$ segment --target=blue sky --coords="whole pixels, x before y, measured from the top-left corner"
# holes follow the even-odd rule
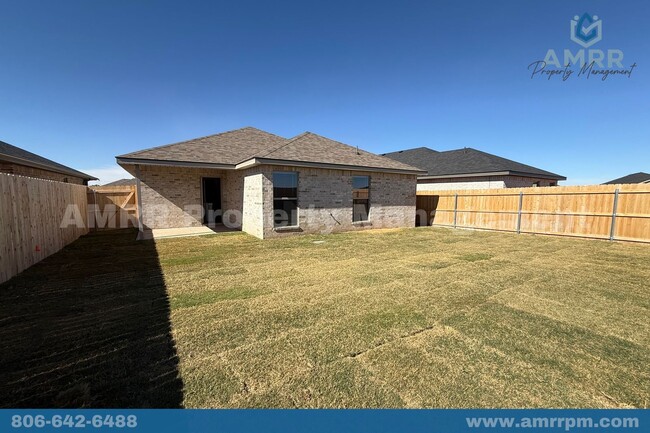
[[[650,20],[649,1],[396,1],[258,1],[223,2],[122,0],[100,1],[1,1],[0,8],[0,139],[110,181],[123,176],[115,166],[114,155],[251,125],[289,138],[307,130],[378,153],[423,146],[439,150],[472,147],[565,175],[569,184],[598,183],[633,172],[650,171],[650,37],[644,34]],[[638,63],[631,77],[611,77],[604,82],[595,78],[531,79],[527,65],[544,57],[548,49],[581,48],[569,39],[569,19],[586,11],[603,20],[603,40],[591,48],[624,50],[624,65]]]

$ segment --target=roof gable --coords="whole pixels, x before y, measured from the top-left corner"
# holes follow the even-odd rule
[[[416,166],[427,171],[427,176],[456,176],[465,174],[472,175],[486,173],[508,172],[512,174],[520,174],[545,177],[562,180],[566,177],[557,174],[488,153],[471,148],[465,148],[456,150],[437,152],[426,148],[419,148],[386,154],[386,156],[403,162],[409,161]],[[427,149],[428,152],[422,151],[422,149]]]
[[[240,129],[209,136],[121,155],[117,157],[119,163],[151,163],[176,165],[183,164],[207,164],[222,165],[228,168],[241,168],[240,164],[247,166],[255,159],[259,163],[276,163],[280,164],[301,163],[342,166],[349,166],[415,172],[422,172],[418,168],[344,144],[310,132],[306,132],[290,139],[285,138],[250,127]]]
[[[283,144],[288,140],[284,138],[252,127],[243,128],[181,142],[166,145],[147,149],[118,156],[118,158],[131,158],[152,160],[222,164],[227,165],[235,165]]]
[[[84,173],[38,155],[2,141],[0,141],[0,160],[4,160],[16,164],[28,166],[81,178],[87,180],[96,180],[96,178]]]
[[[356,166],[370,168],[374,168],[417,171],[417,168],[385,157],[368,152],[334,140],[310,132],[306,132],[288,141],[283,145],[259,157],[265,159],[282,160],[326,164]]]

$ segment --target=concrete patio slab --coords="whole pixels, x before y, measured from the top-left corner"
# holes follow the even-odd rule
[[[217,226],[212,228],[205,226],[200,227],[187,227],[179,228],[157,229],[146,230],[138,235],[138,240],[146,240],[178,237],[197,236],[208,235],[218,233],[237,231],[223,226]]]

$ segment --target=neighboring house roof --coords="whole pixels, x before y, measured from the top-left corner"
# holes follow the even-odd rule
[[[131,186],[136,184],[136,182],[135,178],[132,178],[128,179],[120,179],[100,186]]]
[[[603,184],[629,184],[650,183],[650,174],[643,172],[639,172],[632,174],[616,179],[615,179]]]
[[[417,148],[406,150],[383,154],[383,155],[387,157],[407,164],[426,169],[423,165],[423,162],[434,155],[440,153],[434,150],[424,147]]]
[[[98,180],[94,177],[35,154],[2,141],[0,141],[0,161],[3,161],[50,171],[76,177],[87,180]]]
[[[564,180],[566,177],[478,150],[470,148],[439,152],[425,147],[412,149],[384,154],[384,156],[413,165],[427,171],[423,178],[468,177],[487,175],[519,175]]]
[[[423,173],[418,168],[387,158],[308,132],[299,135],[293,138],[288,139],[251,127],[240,129],[178,143],[153,148],[118,156],[117,161],[121,164],[144,164],[198,166],[232,169],[244,168],[262,164],[273,164],[311,166],[324,166],[354,169],[362,168],[415,173]]]

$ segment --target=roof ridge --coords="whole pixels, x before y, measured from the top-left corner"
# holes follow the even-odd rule
[[[484,151],[470,147],[464,147],[464,148],[449,150],[450,151],[441,152],[439,153],[452,152],[456,152],[468,150],[485,155],[491,158],[497,158],[500,160],[519,165],[524,166],[529,168],[556,176],[561,176],[556,173],[551,172],[522,162],[517,161],[497,155]],[[516,171],[518,170],[508,169],[510,171]]]
[[[386,152],[381,154],[383,156],[390,154],[408,152],[423,149],[437,153],[441,153],[441,151],[438,151],[434,149],[432,149],[426,146],[418,146],[420,147],[416,147],[407,149],[398,150],[390,152]]]
[[[566,177],[537,167],[470,147],[447,150],[427,152],[418,148],[410,151],[390,153],[385,156],[407,164],[411,164],[426,170],[429,176],[481,173],[490,173],[500,171],[508,171],[515,175],[527,174],[552,177],[562,179]]]
[[[363,152],[371,155],[383,157],[381,155],[366,151],[362,149],[358,146],[353,146],[331,138],[318,134],[308,131],[307,131],[300,135],[302,135],[302,136],[310,134],[320,138],[322,138],[336,143],[347,147],[356,148],[358,152]],[[386,158],[389,159],[391,158]]]
[[[182,141],[171,143],[165,145],[155,146],[143,149],[137,151],[116,156],[119,157],[128,157],[128,156],[156,149],[161,149],[180,144],[193,142],[207,138],[219,136],[239,131],[246,130],[253,130],[263,132],[268,134],[273,135],[279,138],[286,139],[286,138],[280,136],[251,126],[246,126],[240,128],[229,130],[214,134],[211,134]]]
[[[492,157],[500,158],[499,159],[525,166],[538,170],[553,174],[556,174],[554,173],[549,172],[546,170],[540,169],[531,165],[525,163],[512,160],[508,158],[502,157],[498,155],[496,155],[483,151],[469,147],[465,148]]]
[[[262,155],[257,156],[261,158],[262,158],[266,157],[275,152],[281,149],[287,145],[295,141],[296,141],[305,136],[312,133],[308,131],[302,132],[304,133],[299,134],[292,138],[288,139],[287,140],[286,142],[281,145],[276,147],[268,152]],[[250,159],[255,157],[256,156],[252,156],[248,158],[245,159]],[[312,134],[315,135],[317,134]]]
[[[400,165],[405,169],[414,169],[419,170],[418,168],[402,162],[394,160],[385,156],[364,150],[358,146],[354,146],[310,131],[306,131],[293,138],[261,157],[271,156],[270,155],[278,151],[284,147],[309,135],[335,143],[346,148],[356,149],[356,154],[358,155],[365,154],[373,157],[377,157],[393,163],[397,162]]]
[[[383,155],[371,152],[361,149],[358,145],[354,146],[323,136],[314,133],[308,132],[310,134],[335,142],[344,146],[355,148],[356,146],[357,154],[358,156],[362,152],[369,155],[378,157],[387,160],[394,162],[398,162],[398,163],[406,168],[421,170],[419,168],[400,161],[396,161]]]

